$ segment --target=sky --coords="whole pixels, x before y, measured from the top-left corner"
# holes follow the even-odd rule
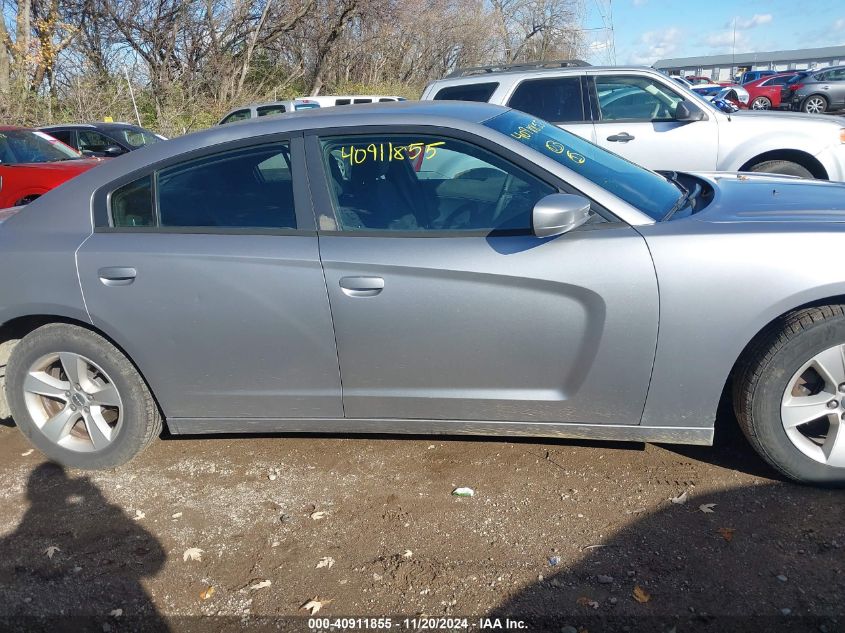
[[[584,0],[586,4],[585,29],[596,29],[585,32],[591,48],[587,60],[594,64],[607,63],[652,65],[657,59],[731,53],[734,45],[734,24],[736,24],[735,53],[845,45],[845,0]],[[616,59],[611,59],[607,26],[611,7]]]

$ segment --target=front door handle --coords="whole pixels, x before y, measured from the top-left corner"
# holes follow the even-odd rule
[[[384,280],[380,277],[350,277],[342,277],[338,283],[345,295],[352,297],[370,297],[375,296],[382,292],[384,285]]]
[[[101,282],[107,286],[118,286],[131,284],[135,279],[137,275],[136,269],[132,267],[103,267],[98,270],[98,275]]]
[[[607,137],[607,140],[613,142],[619,142],[626,143],[636,138],[632,135],[631,135],[626,132],[621,133],[612,135]]]

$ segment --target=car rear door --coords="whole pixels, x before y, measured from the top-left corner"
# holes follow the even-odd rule
[[[628,225],[596,216],[593,223],[555,239],[537,239],[530,231],[532,207],[537,200],[558,190],[558,183],[520,156],[505,153],[490,141],[449,129],[383,128],[307,137],[309,176],[320,230],[320,250],[332,309],[342,377],[344,410],[347,418],[569,422],[638,424],[644,403],[657,336],[657,290],[654,270],[643,238]]]
[[[519,82],[508,97],[507,105],[552,123],[592,142],[596,142],[595,129],[589,115],[589,104],[586,77],[574,75],[564,76],[542,76],[525,79]]]
[[[713,112],[706,112],[706,119],[698,121],[678,121],[673,117],[676,105],[688,97],[670,83],[649,75],[614,71],[590,73],[591,95],[597,144],[651,170],[715,170],[717,166],[719,139],[718,124]]]
[[[136,361],[167,417],[186,433],[212,423],[213,430],[226,430],[225,420],[284,418],[342,417],[341,391],[333,329],[304,172],[301,136],[243,141],[174,160],[128,176],[98,190],[94,199],[96,230],[78,251],[78,265],[84,298],[94,324],[108,333]]]

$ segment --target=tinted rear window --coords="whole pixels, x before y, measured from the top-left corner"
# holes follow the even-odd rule
[[[435,94],[434,100],[457,100],[466,101],[487,102],[500,84],[497,82],[491,82],[489,83],[478,83],[453,86],[443,88]]]
[[[284,105],[274,105],[270,106],[264,106],[257,108],[257,113],[259,117],[285,113],[286,109]]]
[[[509,101],[508,105],[512,108],[523,111],[545,120],[556,123],[580,121],[584,120],[583,102],[580,77],[560,77],[558,78],[526,80],[519,84]]]

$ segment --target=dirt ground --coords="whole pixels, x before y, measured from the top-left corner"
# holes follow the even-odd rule
[[[479,630],[496,627],[562,633],[616,631],[821,631],[845,631],[845,512],[842,493],[787,484],[755,456],[725,413],[720,420],[715,448],[538,440],[303,436],[189,438],[165,437],[132,463],[115,471],[88,473],[62,470],[31,449],[5,412],[0,429],[0,630],[98,631],[151,630],[385,630],[386,622],[338,618],[389,617],[393,629]],[[312,622],[302,606],[312,600],[322,606]],[[472,487],[475,496],[462,498],[451,493],[458,486]]]

